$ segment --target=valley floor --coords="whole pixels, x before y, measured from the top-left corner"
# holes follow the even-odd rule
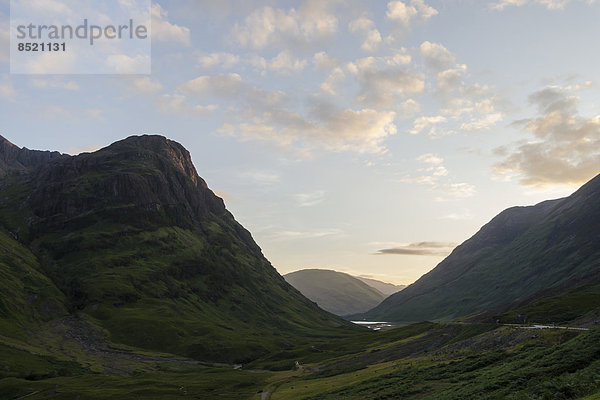
[[[472,399],[480,398],[548,399],[600,399],[600,329],[592,327],[588,330],[556,329],[521,329],[524,327],[487,324],[446,324],[422,323],[376,332],[366,332],[335,340],[317,340],[312,344],[273,354],[240,367],[226,364],[206,364],[171,355],[150,353],[108,343],[97,337],[80,320],[64,319],[47,325],[37,338],[30,338],[24,343],[0,336],[0,399],[133,399],[169,399],[173,398],[290,400],[307,399]]]

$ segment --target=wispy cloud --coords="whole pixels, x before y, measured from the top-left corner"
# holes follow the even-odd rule
[[[420,242],[409,244],[396,246],[389,248],[379,250],[374,254],[379,255],[397,255],[420,256],[447,256],[456,247],[457,243],[439,242]]]
[[[493,4],[489,7],[494,10],[502,10],[507,7],[512,6],[522,6],[531,4],[535,4],[543,6],[550,10],[560,10],[564,9],[566,5],[572,2],[571,0],[501,0]],[[573,0],[575,2],[580,2],[588,4],[592,4],[598,2],[595,0]]]
[[[299,193],[294,195],[294,198],[300,207],[308,207],[316,205],[324,201],[325,199],[325,191],[321,190],[316,191],[308,193]]]
[[[311,239],[327,237],[336,237],[344,235],[343,231],[339,229],[332,228],[330,229],[317,230],[309,231],[280,231],[273,234],[273,239],[278,240],[307,239]]]

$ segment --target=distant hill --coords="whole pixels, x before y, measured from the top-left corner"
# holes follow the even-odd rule
[[[596,277],[600,275],[600,174],[567,198],[543,202],[531,207],[515,207],[505,210],[480,229],[478,233],[458,247],[436,267],[404,290],[389,297],[378,306],[361,316],[361,318],[394,321],[447,320],[496,309],[505,304],[516,304],[529,298],[537,302],[529,304],[537,313],[550,305],[541,301],[543,297],[555,296],[562,292],[594,283]],[[591,296],[577,296],[583,303],[578,305],[579,313],[597,306],[597,297]]]
[[[18,340],[45,336],[38,330],[46,321],[73,330],[72,323],[87,324],[81,331],[98,329],[110,342],[217,362],[242,362],[310,340],[319,335],[341,335],[355,331],[358,327],[318,308],[284,280],[265,258],[249,232],[240,225],[197,173],[188,151],[181,145],[164,137],[143,135],[130,137],[95,152],[71,156],[19,148],[0,136],[0,290],[0,335]],[[84,334],[77,334],[78,340],[92,340]]]
[[[366,311],[372,308],[381,302],[387,296],[376,289],[351,275],[331,270],[311,269],[306,269],[284,275],[285,280],[297,289],[305,296],[316,303],[322,308],[334,314],[342,316]]]
[[[356,278],[364,282],[370,286],[376,289],[382,293],[387,296],[391,295],[400,291],[407,287],[407,285],[396,285],[389,283],[380,281],[374,279],[357,276]]]

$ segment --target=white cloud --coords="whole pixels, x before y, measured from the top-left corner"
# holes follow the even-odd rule
[[[321,190],[316,191],[308,193],[300,193],[293,195],[299,207],[308,207],[316,205],[324,201],[325,199],[325,191]]]
[[[442,216],[441,219],[458,220],[471,220],[475,217],[471,211],[464,209],[466,210],[464,210],[460,212],[455,212]]]
[[[420,117],[415,120],[413,124],[413,129],[409,132],[414,135],[422,133],[423,131],[428,130],[428,135],[433,136],[439,135],[437,129],[436,131],[436,126],[447,121],[446,117],[439,115],[438,116]]]
[[[402,177],[399,182],[428,186],[431,191],[439,194],[433,199],[438,202],[461,199],[473,196],[476,191],[475,186],[467,183],[456,182],[449,176],[449,172],[444,165],[444,159],[438,155],[433,153],[428,153],[418,156],[415,160],[425,166],[417,170],[418,175]]]
[[[310,239],[314,239],[328,237],[337,237],[345,235],[343,230],[337,229],[322,229],[324,230],[306,231],[283,231],[277,232],[273,235],[273,239],[278,240]]]
[[[425,87],[424,79],[424,75],[402,65],[390,65],[395,57],[368,57],[359,59],[354,62],[347,65],[348,70],[354,74],[360,86],[360,91],[357,98],[358,102],[366,106],[382,108],[391,108],[400,100],[409,96],[422,93]],[[402,59],[395,58],[400,62]]]
[[[147,76],[141,77],[136,77],[129,79],[128,83],[131,88],[135,91],[139,93],[148,94],[154,94],[161,91],[163,87],[161,83],[157,80],[151,78]]]
[[[338,19],[331,10],[328,2],[316,0],[308,0],[297,10],[293,8],[288,10],[267,6],[256,10],[246,17],[243,23],[236,23],[232,31],[232,38],[242,46],[259,49],[269,46],[277,46],[285,48],[292,46],[303,46],[312,45],[330,37],[338,30]]]
[[[331,57],[325,52],[321,51],[322,52],[315,53],[313,57],[313,62],[315,66],[316,70],[321,71],[325,70],[326,71],[332,70],[340,65],[339,61]]]
[[[180,94],[164,94],[156,99],[156,104],[159,111],[167,113],[180,113],[198,116],[205,116],[211,114],[219,108],[215,105],[193,105],[189,104],[186,97]]]
[[[199,65],[206,69],[229,69],[237,65],[240,61],[240,56],[231,53],[219,52],[214,52],[212,53],[203,55],[198,58]]]
[[[180,26],[172,23],[167,20],[169,14],[159,4],[155,3],[151,7],[152,25],[152,41],[177,43],[188,46],[190,45],[190,29],[186,27]]]
[[[386,17],[397,24],[398,29],[386,38],[386,42],[391,43],[399,41],[405,34],[409,32],[412,26],[416,22],[424,22],[428,20],[432,17],[438,14],[437,10],[429,5],[425,4],[424,0],[411,0],[410,2],[406,1],[390,1],[387,5]]]
[[[550,10],[562,10],[568,4],[573,0],[501,0],[497,2],[490,5],[491,9],[498,10],[502,10],[509,6],[521,6],[531,4],[535,4],[543,6]],[[576,0],[574,1],[590,4],[596,3],[596,0]]]
[[[376,51],[382,40],[379,30],[377,30],[373,21],[365,17],[361,17],[350,22],[348,27],[351,32],[360,35],[363,41],[361,47],[364,51],[371,52]]]
[[[266,68],[280,74],[287,75],[303,70],[308,61],[299,59],[293,56],[289,50],[283,50],[276,56],[268,62],[266,64]]]
[[[446,183],[435,187],[435,190],[444,194],[444,197],[440,196],[435,198],[436,201],[441,202],[450,200],[448,196],[452,199],[462,199],[472,197],[476,192],[475,186],[467,183]]]
[[[63,89],[67,90],[76,91],[80,89],[79,85],[73,81],[66,81],[56,78],[44,78],[46,79],[39,78],[35,78],[30,81],[33,87],[40,89]]]
[[[410,118],[414,116],[415,114],[421,110],[421,108],[420,104],[416,101],[412,99],[409,99],[399,104],[399,109],[403,118]]]
[[[394,123],[396,113],[365,109],[358,110],[346,109],[329,110],[321,113],[315,112],[312,119],[293,111],[284,109],[272,109],[261,112],[253,109],[247,110],[241,114],[251,113],[252,117],[249,122],[233,123],[227,122],[218,130],[221,134],[238,137],[243,140],[255,140],[271,142],[291,151],[300,149],[302,155],[316,147],[330,151],[348,151],[378,153],[386,151],[381,142],[389,136],[397,133],[397,129]]]
[[[320,85],[320,89],[325,92],[331,95],[337,95],[337,86],[345,80],[346,76],[342,68],[336,67],[331,72],[325,81]]]
[[[251,183],[262,185],[271,185],[276,184],[280,182],[281,178],[280,174],[273,172],[269,171],[255,170],[250,170],[252,171],[247,171],[241,174],[242,180],[249,180],[253,182]]]
[[[138,55],[134,57],[129,56],[125,54],[114,54],[116,55],[111,55],[106,58],[105,64],[114,71],[120,74],[135,74],[146,70],[149,63],[147,55]]]
[[[208,75],[198,77],[179,86],[179,90],[187,94],[204,95],[210,95],[227,98],[234,98],[239,95],[242,90],[244,90],[245,86],[241,76],[236,73],[228,73],[230,74]]]
[[[442,71],[453,67],[456,62],[456,56],[453,54],[441,44],[424,41],[420,47],[420,53],[424,60],[426,65],[436,71]]]
[[[529,134],[525,142],[517,144],[511,148],[497,149],[496,154],[504,156],[504,160],[495,166],[496,171],[504,177],[517,176],[522,184],[541,187],[556,184],[579,185],[589,180],[600,172],[600,116],[586,117],[579,115],[578,105],[579,101],[574,88],[555,86],[549,86],[532,94],[529,101],[538,108],[539,117],[516,122],[512,125],[524,128]]]

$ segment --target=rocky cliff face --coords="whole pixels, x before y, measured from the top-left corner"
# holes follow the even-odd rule
[[[29,202],[37,221],[54,227],[58,224],[73,223],[82,218],[107,218],[107,210],[116,217],[133,212],[146,214],[146,218],[157,223],[172,223],[179,226],[191,227],[207,219],[210,214],[219,215],[227,214],[223,201],[210,190],[203,179],[198,176],[188,151],[179,144],[163,137],[146,135],[123,140],[94,153],[86,153],[72,157],[65,157],[47,162],[34,177],[34,188]]]
[[[0,177],[4,177],[8,172],[26,172],[39,167],[51,160],[69,157],[58,152],[42,151],[30,150],[26,148],[19,148],[0,135]]]

